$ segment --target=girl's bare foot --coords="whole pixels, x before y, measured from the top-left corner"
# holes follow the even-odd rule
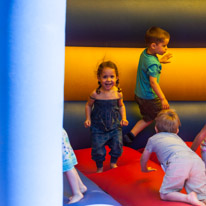
[[[80,188],[81,193],[85,193],[87,191],[87,187],[84,185],[83,184]]]
[[[77,193],[79,194],[76,194],[71,197],[69,202],[67,203],[69,204],[74,203],[79,201],[83,198],[83,194],[81,193]]]
[[[103,172],[103,167],[99,168],[97,168],[97,173],[99,173]]]
[[[195,192],[192,192],[188,194],[187,199],[188,197],[188,202],[193,205],[198,206],[205,206],[205,204],[203,202],[199,201]]]
[[[110,166],[110,168],[117,168],[118,167],[116,163],[111,163]]]

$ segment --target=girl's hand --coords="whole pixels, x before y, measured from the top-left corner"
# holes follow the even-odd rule
[[[171,55],[173,54],[169,53],[165,55],[159,60],[160,62],[161,63],[165,63],[163,64],[167,63],[170,63],[170,61],[167,61],[173,56]]]
[[[123,119],[120,121],[120,125],[123,126],[128,126],[129,122],[125,119]]]
[[[91,126],[91,120],[86,120],[84,123],[85,128],[87,128]]]

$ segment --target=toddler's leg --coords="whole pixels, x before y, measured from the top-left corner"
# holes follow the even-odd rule
[[[193,205],[199,205],[197,206],[201,205],[199,206],[205,206],[204,202],[199,201],[197,198],[197,196],[195,192],[192,192],[188,194],[188,203],[192,204]]]
[[[97,173],[102,173],[103,171],[103,167],[99,168],[97,168]]]
[[[188,194],[184,194],[179,192],[170,192],[172,193],[162,194],[160,192],[160,196],[162,200],[173,201],[177,201],[184,202],[197,206],[205,206],[205,204],[203,202],[199,201],[195,192],[192,192]]]
[[[70,184],[73,196],[72,196],[70,201],[67,203],[69,204],[77,202],[83,198],[83,195],[81,191],[80,192],[79,182],[76,170],[74,169],[76,168],[74,168],[66,172],[65,173],[65,174],[69,183]]]
[[[76,174],[76,178],[77,176],[79,186],[81,193],[85,193],[87,190],[87,188],[82,181],[76,169],[74,168]]]
[[[103,161],[96,161],[97,171],[97,173],[99,173],[103,172]]]
[[[110,136],[111,138],[109,142],[108,140],[108,145],[110,148],[111,149],[109,153],[111,157],[110,164],[110,168],[116,168],[117,166],[117,161],[118,159],[121,155],[123,150],[122,149],[123,144],[122,141],[122,130],[121,128],[117,128],[117,129],[110,132]]]
[[[92,158],[96,163],[97,169],[97,173],[99,173],[103,172],[103,163],[105,159],[106,153],[105,144],[107,141],[107,135],[103,132],[96,129],[95,130],[92,134]]]
[[[119,167],[117,165],[117,158],[112,156],[111,155],[110,167],[111,169]]]
[[[113,168],[117,168],[118,167],[116,163],[110,163],[110,167]]]

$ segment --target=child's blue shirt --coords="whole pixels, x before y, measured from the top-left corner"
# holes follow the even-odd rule
[[[136,82],[135,95],[143,99],[154,99],[158,96],[156,94],[151,87],[149,78],[150,76],[158,78],[157,79],[158,84],[162,67],[157,57],[154,56],[146,53],[147,47],[142,53],[140,57],[137,74]]]

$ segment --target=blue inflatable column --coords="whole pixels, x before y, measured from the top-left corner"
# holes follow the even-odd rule
[[[63,115],[64,75],[65,29],[65,21],[66,1],[52,0],[38,0],[32,1],[26,0],[0,1],[0,26],[1,30],[0,35],[0,206],[62,206],[62,161],[61,140]]]

